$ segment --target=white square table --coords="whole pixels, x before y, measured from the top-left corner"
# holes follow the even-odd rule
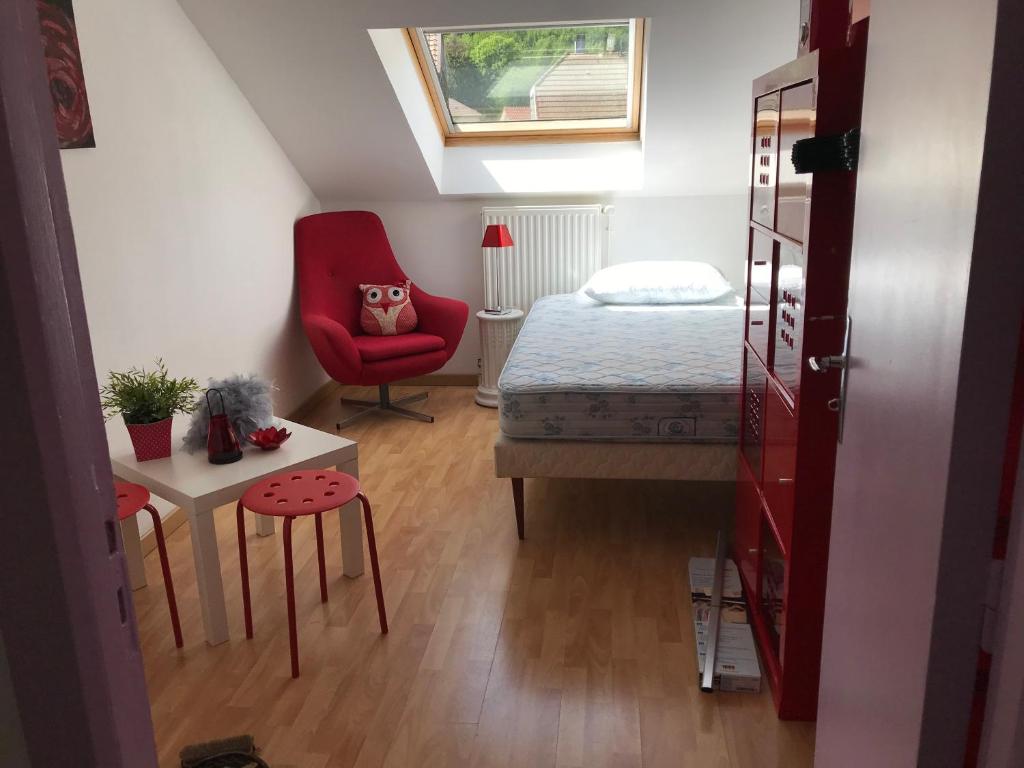
[[[281,419],[275,419],[275,424],[292,432],[292,437],[277,450],[263,451],[253,446],[246,446],[242,460],[226,465],[209,464],[205,449],[191,454],[184,450],[182,440],[190,421],[180,416],[175,419],[172,432],[172,456],[138,463],[124,422],[117,418],[107,423],[106,432],[113,473],[118,478],[143,485],[154,494],[181,507],[188,515],[199,596],[207,642],[214,646],[228,640],[228,625],[213,510],[218,507],[237,500],[251,484],[267,476],[289,470],[334,467],[358,478],[357,444],[353,441]],[[363,561],[361,509],[357,500],[339,509],[344,575],[351,577],[362,575],[364,568]],[[133,589],[146,585],[137,524],[133,516],[122,523],[122,532]],[[272,535],[275,531],[274,518],[256,515],[257,535]]]

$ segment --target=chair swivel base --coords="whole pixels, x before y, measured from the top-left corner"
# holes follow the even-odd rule
[[[338,430],[348,425],[367,414],[374,412],[379,412],[429,423],[435,422],[433,416],[401,407],[405,404],[421,401],[427,399],[428,393],[424,392],[394,400],[390,399],[389,384],[380,384],[379,389],[379,401],[373,401],[345,398],[339,399],[342,405],[356,406],[360,409],[357,413],[343,419],[335,425]]]

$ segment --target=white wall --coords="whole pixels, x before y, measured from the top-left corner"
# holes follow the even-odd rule
[[[252,371],[272,379],[280,389],[275,396],[276,412],[284,414],[306,398],[325,380],[298,323],[293,284],[293,221],[319,209],[319,203],[175,0],[79,0],[75,6],[97,148],[63,151],[62,155],[98,377],[103,382],[109,370],[149,364],[160,355],[174,375],[191,375],[203,382],[209,377]]]
[[[664,259],[705,261],[718,267],[738,290],[743,288],[746,251],[745,215],[748,198],[745,193],[729,195],[712,195],[681,197],[625,197],[612,200],[615,209],[611,242],[610,263],[616,263],[646,259]]]
[[[142,0],[128,4],[111,0],[79,0],[76,12],[97,148],[63,151],[62,156],[98,374],[102,382],[108,370],[147,364],[160,355],[174,374],[207,377],[252,370],[274,379],[281,389],[276,396],[278,412],[285,412],[306,398],[323,379],[297,322],[292,286],[294,219],[319,209],[319,204],[224,69],[174,0]]]
[[[730,195],[744,193],[748,171],[751,79],[794,57],[797,48],[799,0],[558,0],[431,0],[347,0],[180,0],[182,5],[321,200],[433,201],[439,194],[429,163],[436,163],[436,143],[425,160],[368,31],[412,26],[457,25],[647,17],[647,54],[641,187],[580,185],[567,190],[557,178],[524,191],[518,179],[491,179],[489,170],[477,168],[484,186],[463,184],[448,178],[458,164],[467,176],[467,164],[507,160],[510,151],[462,150],[445,163],[442,191],[488,196],[500,191],[547,195],[554,192],[623,191],[650,196]],[[568,145],[534,145],[533,154],[552,161],[563,147],[568,162],[594,151]]]
[[[706,261],[720,268],[734,286],[742,286],[745,254],[744,214],[747,195],[658,198],[646,197],[598,197],[580,196],[569,199],[513,200],[503,198],[421,202],[325,202],[323,210],[372,210],[381,216],[398,261],[409,276],[431,293],[460,298],[471,305],[470,321],[459,349],[442,371],[449,374],[476,374],[480,348],[476,312],[483,308],[483,271],[480,245],[481,208],[488,205],[533,204],[601,203],[615,206],[611,221],[609,264],[642,259],[682,259]]]
[[[487,204],[536,204],[540,195],[574,203],[597,202],[616,205],[611,261],[645,258],[697,258],[717,264],[736,286],[742,283],[744,237],[743,214],[748,180],[751,80],[794,57],[797,43],[799,0],[768,0],[753,5],[745,0],[522,0],[513,4],[496,0],[378,1],[294,0],[179,0],[328,210],[367,209],[381,213],[400,263],[426,289],[466,300],[476,312],[483,302],[479,209]],[[411,118],[400,107],[395,90],[416,92],[411,63],[390,77],[381,62],[380,47],[405,56],[400,38],[388,41],[367,31],[413,26],[625,17],[648,17],[643,139],[636,177],[615,166],[616,186],[579,183],[572,193],[562,182],[584,176],[567,172],[538,186],[529,166],[509,163],[509,148],[452,148],[444,164],[432,120],[421,111]],[[444,370],[449,373],[475,373],[479,349],[475,317],[471,321],[461,348]],[[533,156],[569,166],[596,151],[595,146],[533,145]]]
[[[207,376],[254,368],[279,384],[278,411],[286,411],[324,380],[296,323],[291,288],[292,220],[319,205],[215,57],[173,0],[148,0],[123,7],[112,0],[81,0],[76,7],[99,148],[63,153],[99,373],[164,356],[174,373]],[[279,16],[281,5],[252,3],[248,14],[230,14],[228,4],[186,4],[250,98],[254,98],[294,158],[318,147],[318,160],[333,164],[342,145],[345,160],[324,180],[324,165],[306,170],[322,189],[364,187],[367,196],[330,197],[326,210],[365,208],[380,212],[405,270],[429,290],[467,300],[475,311],[483,306],[482,271],[478,239],[480,206],[510,202],[508,197],[445,200],[417,182],[421,171],[430,178],[365,28],[372,22],[394,24],[399,10],[368,4],[347,9],[307,2],[305,14]],[[644,188],[637,197],[572,196],[564,201],[615,204],[611,262],[642,258],[698,258],[717,264],[736,285],[742,282],[743,219],[750,79],[792,56],[796,3],[778,0],[748,19],[741,3],[637,6],[635,12],[651,14]],[[292,99],[312,96],[303,64],[328,52],[307,36],[343,23],[346,43],[330,49],[345,56],[335,84],[339,93],[361,104],[358,140],[348,123],[330,125],[331,149],[317,143],[323,111],[303,101],[299,113],[310,132],[304,149],[279,118]],[[475,374],[479,349],[474,318],[461,348],[444,371]],[[383,153],[393,160],[376,162],[374,174],[352,176],[345,164]],[[409,23],[420,23],[421,6],[409,7]],[[253,70],[269,67],[266,78],[251,78]],[[225,307],[219,320],[204,308]],[[458,13],[481,14],[476,4]]]

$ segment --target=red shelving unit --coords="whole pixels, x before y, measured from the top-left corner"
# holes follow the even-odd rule
[[[799,139],[836,136],[860,125],[867,21],[854,25],[846,45],[813,51],[753,81],[753,125],[746,298],[747,320],[743,358],[743,398],[734,551],[749,602],[751,618],[780,718],[815,719],[836,448],[839,430],[840,369],[813,372],[807,361],[810,356],[838,355],[843,348],[856,178],[855,171],[833,170],[797,175],[789,156]]]

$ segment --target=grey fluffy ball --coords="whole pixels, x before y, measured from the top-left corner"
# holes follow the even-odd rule
[[[210,379],[208,383],[209,389],[218,389],[223,397],[225,411],[240,442],[244,445],[249,434],[258,429],[273,425],[273,405],[271,395],[273,387],[269,382],[253,374],[245,375],[236,375],[219,380]],[[210,413],[206,397],[201,397],[199,406],[193,414],[190,428],[183,439],[186,450],[192,452],[206,448],[208,436]],[[212,392],[209,398],[215,413],[220,413],[220,398]]]

